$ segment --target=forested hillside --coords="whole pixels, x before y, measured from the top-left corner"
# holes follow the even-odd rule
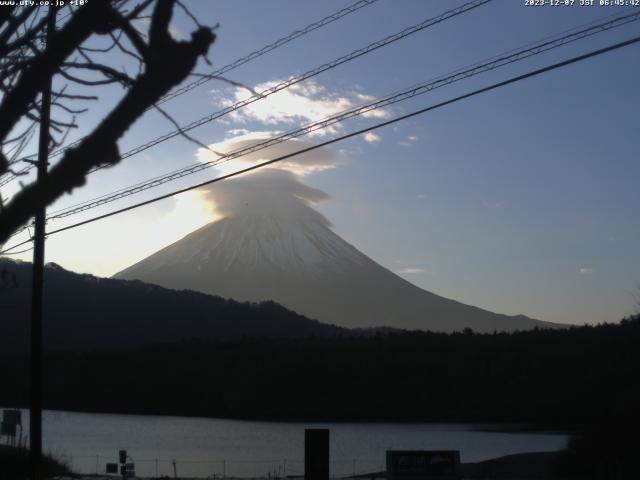
[[[192,342],[86,353],[50,353],[46,359],[45,405],[49,408],[98,411],[274,419],[315,419],[409,421],[520,422],[573,424],[623,416],[635,410],[640,400],[640,316],[616,324],[558,330],[492,334],[457,333],[453,334],[418,333],[382,334],[367,338],[320,338],[265,340],[249,339],[225,342]],[[0,358],[6,388],[1,391],[1,404],[26,404],[27,377],[25,356],[4,356]]]
[[[137,281],[118,280],[71,272],[50,263],[45,270],[44,325],[45,349],[50,350],[89,350],[97,348],[130,347],[165,342],[177,342],[190,339],[213,340],[237,339],[244,336],[290,338],[306,337],[310,335],[327,336],[338,334],[348,330],[308,319],[273,302],[254,303],[240,302],[186,290],[179,291],[167,289]],[[0,290],[0,353],[27,352],[31,287],[31,264],[0,259],[0,268],[7,280]]]

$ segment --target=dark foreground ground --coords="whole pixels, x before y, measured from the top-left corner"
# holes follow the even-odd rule
[[[461,472],[464,479],[526,480],[559,480],[584,478],[577,475],[574,468],[565,459],[566,453],[544,452],[511,455],[476,463],[470,463],[462,464]]]
[[[532,453],[509,456],[477,463],[462,464],[462,478],[485,479],[538,479],[542,480],[562,478],[555,476],[558,462],[559,454],[551,453]],[[27,450],[18,450],[0,446],[0,480],[22,480],[28,477]],[[96,475],[86,476],[74,475],[66,466],[47,456],[45,460],[45,474],[47,478],[82,478],[96,480],[102,478],[112,480],[117,477]],[[383,478],[381,473],[377,473],[374,478]]]
[[[621,464],[598,464],[594,470],[590,464],[594,459],[585,463],[568,450],[564,452],[539,452],[511,455],[475,463],[463,463],[460,470],[461,480],[563,480],[619,480],[636,478]],[[0,447],[0,480],[26,480],[28,475],[27,451]],[[45,478],[96,480],[112,480],[120,477],[101,475],[79,475],[71,473],[68,468],[51,457],[46,457],[45,462]],[[346,478],[381,480],[385,478],[384,472],[372,472],[371,475],[360,475]],[[269,480],[284,480],[275,478]],[[291,480],[295,477],[286,477]]]
[[[460,470],[461,480],[471,479],[478,480],[484,479],[505,480],[568,480],[576,478],[567,470],[567,466],[564,462],[566,453],[548,452],[533,452],[506,456],[475,463],[463,463]],[[381,480],[385,478],[385,472],[377,472],[370,475],[359,475],[355,478],[362,480],[374,479]]]
[[[28,451],[23,448],[14,448],[0,444],[0,480],[23,480],[27,478],[29,473],[28,456]],[[71,474],[69,468],[59,461],[49,456],[45,456],[44,461],[44,473],[46,477],[50,477],[67,476]]]

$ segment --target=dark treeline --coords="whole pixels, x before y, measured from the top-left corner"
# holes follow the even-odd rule
[[[640,317],[636,316],[619,324],[486,335],[470,333],[447,334],[427,333],[383,334],[366,338],[320,338],[268,340],[246,339],[227,342],[193,342],[77,353],[51,353],[46,356],[45,404],[48,408],[93,411],[272,419],[324,419],[341,420],[500,422],[560,424],[586,424],[601,419],[626,418],[640,403]],[[0,356],[3,379],[0,404],[26,405],[28,371],[26,356]]]
[[[49,264],[45,270],[44,316],[45,332],[45,349],[50,350],[91,350],[99,348],[132,347],[197,338],[209,341],[220,341],[240,338],[244,335],[267,338],[297,338],[311,335],[328,336],[347,333],[346,329],[309,319],[273,302],[251,303],[231,300],[187,290],[177,291],[137,281],[126,281],[70,272],[54,264]],[[9,261],[0,257],[0,276],[7,279],[6,285],[0,283],[0,352],[20,353],[28,351],[32,267],[30,263]]]

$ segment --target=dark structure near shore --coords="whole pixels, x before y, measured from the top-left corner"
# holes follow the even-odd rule
[[[330,433],[328,429],[305,429],[305,480],[329,480],[330,450],[330,444],[329,437]]]

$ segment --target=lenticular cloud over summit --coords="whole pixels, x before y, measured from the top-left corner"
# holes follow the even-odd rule
[[[328,199],[329,195],[322,191],[305,185],[296,175],[288,171],[270,169],[263,171],[252,172],[239,177],[230,179],[201,192],[201,199],[212,203],[219,215],[225,218],[234,218],[240,216],[270,216],[279,218],[298,219],[302,220],[306,218],[320,223],[329,227],[330,223],[324,216],[311,207],[315,204]]]
[[[213,204],[221,219],[207,225],[117,274],[117,278],[136,279],[175,289],[190,289],[242,301],[272,300],[308,317],[325,322],[353,328],[383,327],[443,331],[454,331],[469,327],[482,332],[523,329],[549,325],[523,316],[512,317],[494,313],[444,298],[419,288],[381,266],[337,235],[326,218],[312,207],[329,198],[326,193],[303,184],[302,179],[313,172],[337,166],[341,159],[327,150],[319,149],[303,156],[215,184],[201,191],[201,198]],[[297,140],[284,143],[225,164],[222,168],[236,170],[304,147],[307,143]],[[256,141],[261,135],[244,134],[240,140],[235,139],[212,146],[215,151],[228,152]],[[213,153],[203,149],[198,153],[204,161]]]
[[[300,176],[305,176],[316,172],[338,167],[344,162],[342,157],[325,148],[319,148],[275,163],[262,170],[270,170],[274,169],[288,171]],[[291,139],[286,141],[243,156],[239,158],[220,162],[215,168],[224,173],[230,173],[237,170],[285,155],[313,146],[313,143],[298,139]],[[209,146],[211,150],[200,148],[197,153],[197,157],[204,162],[214,161],[218,158],[214,152],[228,154],[254,145],[258,143],[276,136],[280,132],[252,132],[242,131],[241,134]]]
[[[200,200],[212,204],[219,217],[232,218],[239,216],[266,216],[313,221],[329,227],[330,223],[324,216],[311,207],[316,204],[330,198],[327,193],[304,184],[302,178],[316,172],[337,167],[343,162],[341,157],[324,148],[320,148],[230,179],[200,190]],[[220,164],[216,167],[221,173],[225,174],[303,149],[314,144],[296,139],[278,144]],[[267,132],[244,132],[240,135],[210,146],[213,151],[227,153],[236,151],[272,137],[275,133]],[[202,161],[215,160],[215,155],[210,151],[201,148],[197,154]]]

